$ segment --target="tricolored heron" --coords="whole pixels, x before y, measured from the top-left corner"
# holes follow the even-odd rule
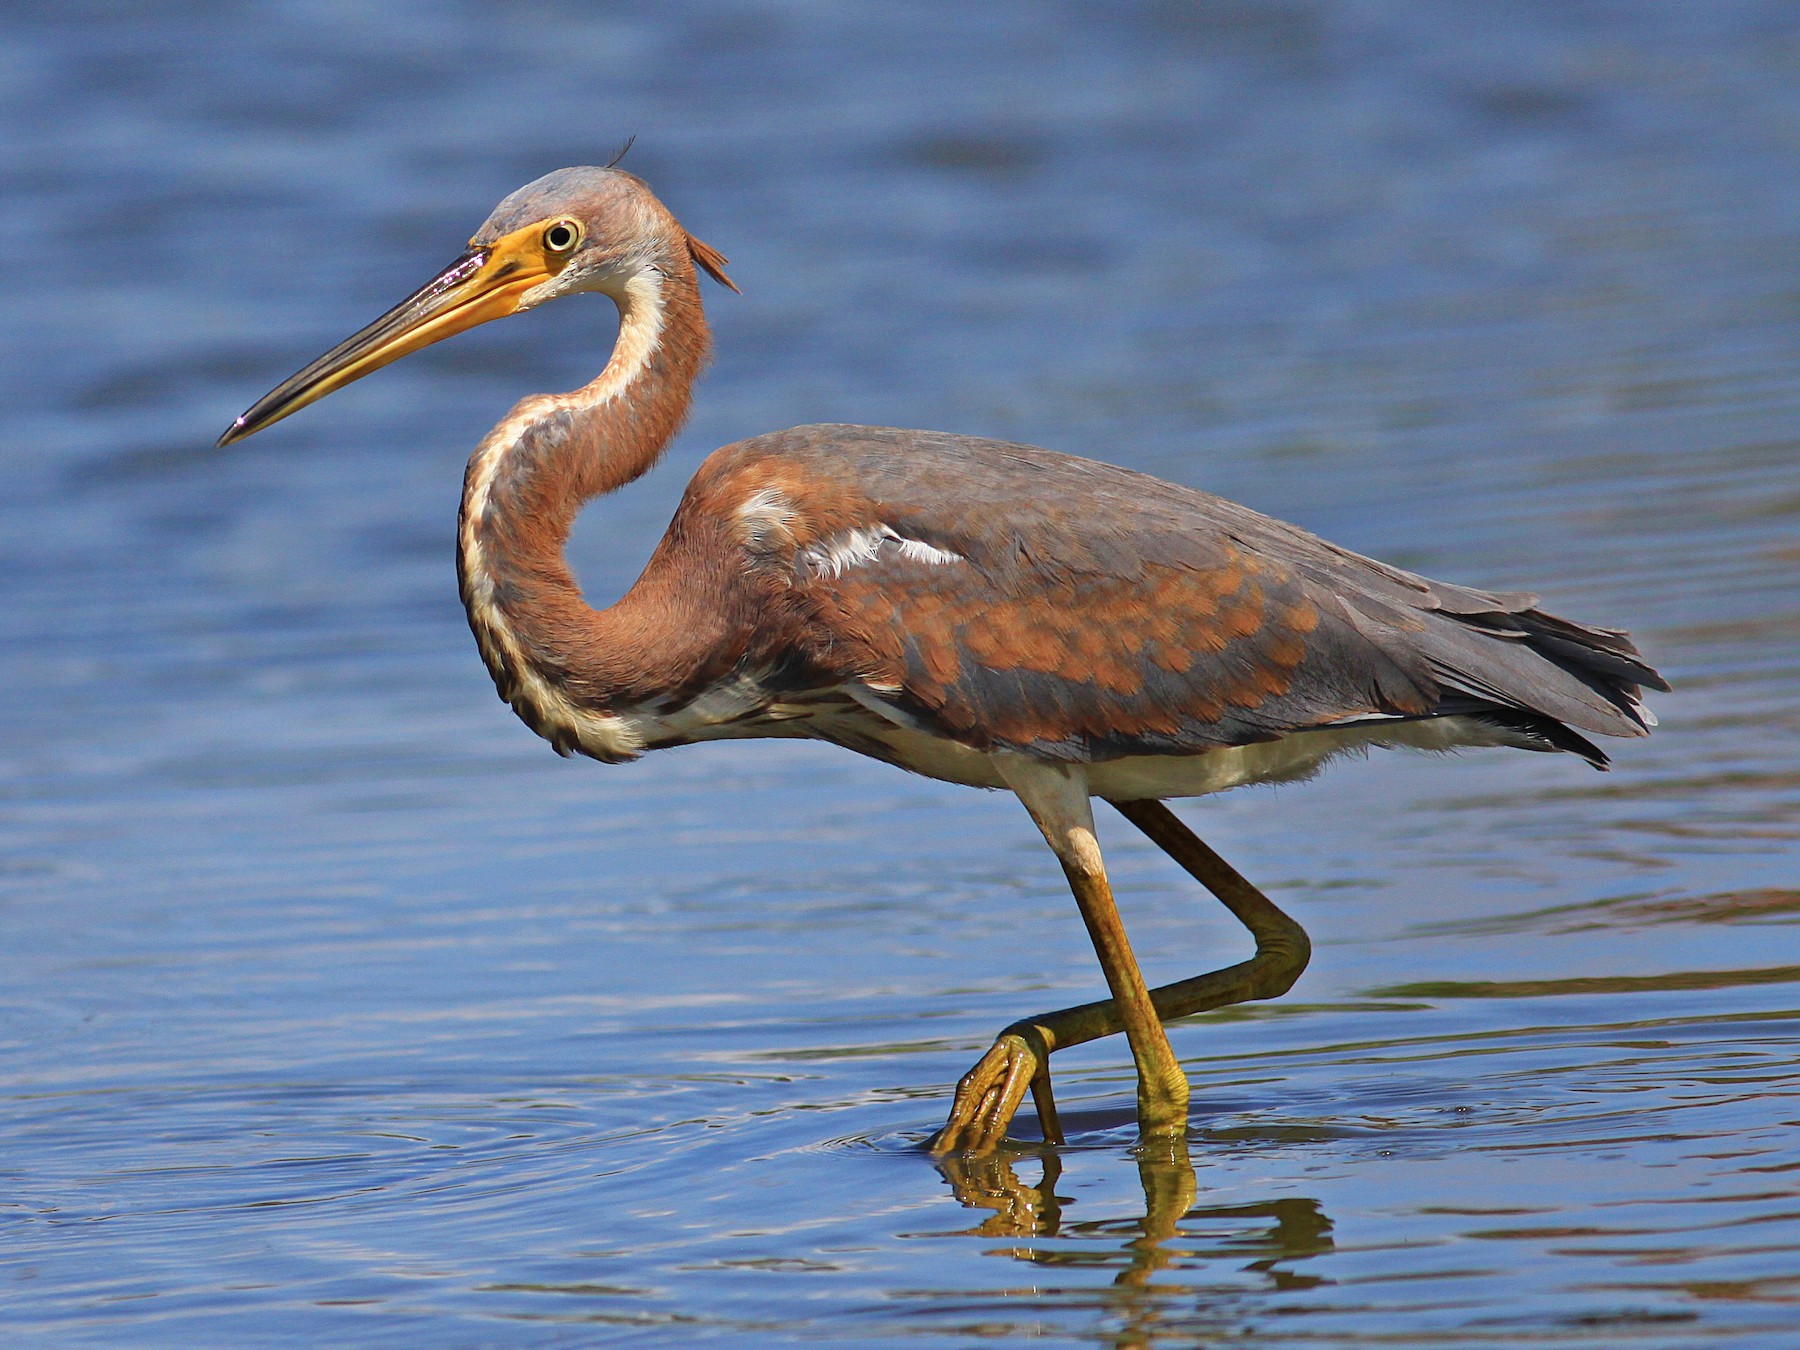
[[[1016,792],[1059,860],[1096,949],[1111,998],[1015,1022],[961,1081],[935,1150],[992,1151],[1030,1089],[1048,1141],[1061,1141],[1048,1072],[1052,1051],[1124,1030],[1137,1068],[1139,1128],[1146,1141],[1184,1136],[1189,1088],[1162,1028],[1166,1020],[1287,991],[1309,959],[1305,931],[1194,836],[1162,801],[1309,775],[1355,748],[1502,746],[1573,753],[1603,769],[1607,758],[1583,733],[1638,737],[1652,725],[1639,688],[1667,689],[1622,631],[1583,627],[1539,610],[1534,595],[1482,592],[1402,572],[1223,499],[1119,468],[1028,446],[942,433],[821,424],[756,436],[716,451],[700,468],[640,579],[609,609],[587,606],[563,555],[580,506],[646,473],[680,427],[709,347],[697,273],[732,287],[720,255],[691,236],[638,177],[608,166],[552,172],[504,198],[456,260],[412,296],[258,400],[219,440],[228,445],[410,352],[479,324],[582,291],[610,296],[621,316],[611,359],[595,381],[572,393],[526,397],[485,437],[468,463],[458,528],[460,590],[478,646],[504,700],[560,752],[620,763],[658,748],[723,738],[814,737],[945,782]],[[1222,901],[1256,939],[1250,960],[1152,990],[1146,987],[1117,913],[1093,827],[1092,797],[1110,803]]]

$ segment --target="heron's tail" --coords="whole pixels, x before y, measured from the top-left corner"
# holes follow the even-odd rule
[[[1624,631],[1580,625],[1530,606],[1515,610],[1441,611],[1453,624],[1438,626],[1425,643],[1433,671],[1446,692],[1439,713],[1469,715],[1517,731],[1545,748],[1571,751],[1604,769],[1608,756],[1579,732],[1616,736],[1644,736],[1657,721],[1641,700],[1644,688],[1667,691],[1671,687],[1644,659]]]

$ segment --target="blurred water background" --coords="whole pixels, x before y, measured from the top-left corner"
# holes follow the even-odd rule
[[[1800,11],[1786,3],[1212,0],[1208,3],[294,3],[9,6],[4,14],[0,495],[0,1339],[22,1344],[859,1344],[1789,1347],[1800,1337],[1800,868]],[[1014,801],[926,782],[828,748],[769,742],[683,750],[620,769],[559,761],[494,699],[457,605],[450,558],[462,458],[516,396],[585,382],[612,337],[606,302],[563,304],[432,349],[228,453],[209,445],[248,401],[432,274],[511,187],[562,164],[602,162],[633,132],[632,166],[731,265],[744,297],[708,290],[720,355],[665,467],[583,517],[573,553],[593,597],[628,585],[704,453],[741,435],[821,419],[922,426],[1034,441],[1210,488],[1397,563],[1473,585],[1536,590],[1570,617],[1630,627],[1679,687],[1606,777],[1565,756],[1378,757],[1307,784],[1189,804],[1183,814],[1315,934],[1315,963],[1286,1001],[1202,1018],[1174,1034],[1195,1089],[1196,1194],[1133,1160],[1125,1049],[1106,1042],[1058,1057],[1072,1146],[941,1172],[921,1150],[957,1075],[1013,1017],[1096,995],[1099,974],[1056,867]],[[1117,818],[1103,822],[1127,921],[1154,981],[1239,959],[1242,933]]]

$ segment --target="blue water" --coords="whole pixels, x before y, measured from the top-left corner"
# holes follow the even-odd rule
[[[894,1344],[1791,1347],[1800,1336],[1800,865],[1800,15],[1788,4],[1217,3],[1185,5],[62,5],[8,13],[0,56],[5,272],[0,445],[0,1340],[78,1345]],[[1057,1057],[1072,1145],[940,1169],[922,1152],[956,1078],[1010,1019],[1097,995],[1098,972],[1056,868],[1014,801],[925,782],[827,748],[775,743],[692,748],[619,769],[557,760],[495,701],[457,606],[450,557],[462,457],[516,396],[585,381],[611,340],[605,302],[559,305],[432,349],[225,453],[210,441],[252,398],[433,274],[508,189],[560,164],[602,161],[634,132],[633,166],[699,236],[729,255],[744,297],[709,291],[720,354],[665,468],[583,517],[573,554],[595,598],[629,584],[702,456],[724,440],[809,420],[888,422],[1031,440],[1206,486],[1398,563],[1484,587],[1533,589],[1570,617],[1630,627],[1676,684],[1653,740],[1619,745],[1611,776],[1557,756],[1378,757],[1307,784],[1184,805],[1195,828],[1310,927],[1316,959],[1288,999],[1200,1018],[1173,1034],[1195,1090],[1194,1173],[1138,1164],[1124,1047],[1104,1042]],[[1147,844],[1102,822],[1127,922],[1154,981],[1239,959],[1243,935]]]

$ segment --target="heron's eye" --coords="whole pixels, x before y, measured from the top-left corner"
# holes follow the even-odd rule
[[[573,249],[580,239],[580,228],[574,221],[560,220],[551,224],[543,233],[543,244],[546,249],[555,253],[565,253]]]

